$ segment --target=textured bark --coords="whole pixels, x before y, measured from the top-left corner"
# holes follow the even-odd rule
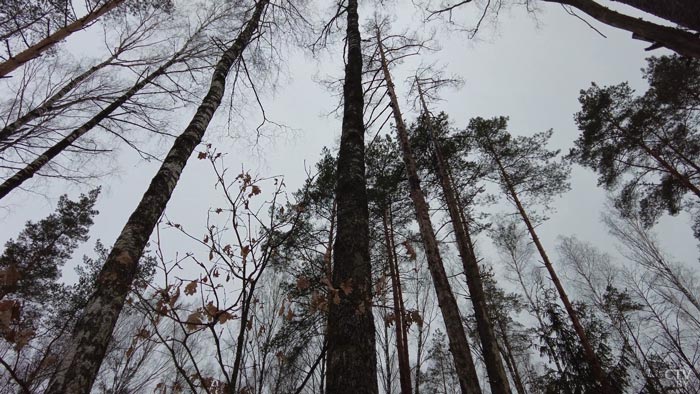
[[[119,6],[124,0],[109,0],[104,4],[91,12],[68,25],[60,29],[13,57],[0,64],[0,78],[4,77],[18,68],[27,62],[42,55],[47,50],[73,33],[84,29],[104,15]]]
[[[398,266],[397,262],[394,258],[394,243],[390,231],[388,207],[382,215],[384,237],[387,250],[387,258],[389,267],[392,290],[393,302],[394,324],[396,333],[396,344],[398,356],[400,385],[402,394],[411,394],[411,383],[409,357],[405,339],[405,326],[404,307],[403,302],[400,297],[400,290]]]
[[[570,319],[584,351],[584,356],[590,367],[594,377],[598,382],[603,393],[613,393],[612,388],[599,360],[594,351],[576,312],[569,299],[534,228],[525,210],[509,177],[498,156],[495,152],[490,152],[499,169],[500,174],[508,192],[516,205],[518,211],[538,251]]]
[[[46,164],[60,154],[67,148],[71,146],[76,140],[90,131],[102,121],[109,117],[112,113],[118,109],[142,89],[147,86],[160,76],[164,75],[171,66],[179,61],[180,56],[187,48],[187,44],[164,64],[131,87],[128,91],[102,110],[88,121],[70,133],[23,168],[17,172],[0,185],[0,199],[5,198],[8,194],[38,173]]]
[[[201,140],[224,95],[226,79],[231,67],[239,58],[258,29],[263,12],[268,4],[268,0],[260,0],[256,4],[253,14],[239,35],[225,51],[215,67],[209,89],[188,126],[176,140],[137,207],[130,217],[116,241],[97,279],[97,286],[74,330],[59,365],[59,370],[50,383],[46,394],[85,394],[89,393],[105,353],[113,329],[135,277],[138,261],[158,220],[162,215],[188,159]]]
[[[468,225],[461,214],[456,192],[449,173],[449,169],[442,155],[442,148],[428,126],[429,134],[437,164],[438,176],[453,227],[456,241],[475,315],[477,329],[482,348],[486,368],[492,393],[510,393],[509,383],[500,353],[498,343],[492,322],[489,316],[483,284]],[[421,101],[424,107],[423,116],[429,117],[429,115],[418,84]]]
[[[54,109],[54,105],[74,89],[81,83],[98,71],[108,65],[118,56],[118,52],[115,53],[102,62],[92,67],[70,81],[57,92],[40,105],[21,116],[13,122],[4,127],[0,132],[0,144],[5,143],[24,126],[30,122],[44,115],[48,112]],[[0,151],[6,149],[0,145]]]
[[[456,300],[451,290],[447,275],[441,258],[434,230],[430,219],[428,206],[421,188],[416,164],[408,138],[407,129],[403,120],[391,77],[387,64],[381,39],[377,30],[377,39],[384,77],[386,84],[405,165],[409,184],[409,193],[412,200],[430,271],[445,325],[447,335],[462,393],[481,393],[478,378]]]
[[[652,43],[661,45],[682,55],[691,57],[700,58],[700,38],[693,34],[676,28],[664,26],[649,22],[644,20],[619,13],[603,6],[592,0],[544,0],[542,1],[553,3],[558,3],[575,7],[585,13],[601,22],[633,33],[633,38],[638,38]]]
[[[346,8],[347,20],[347,63],[345,67],[344,94],[344,110],[337,171],[336,197],[337,201],[337,226],[334,250],[333,286],[338,289],[339,303],[330,302],[327,337],[328,350],[327,392],[335,394],[372,394],[378,392],[375,346],[375,329],[371,307],[371,266],[369,252],[369,216],[366,184],[363,110],[364,104],[362,81],[362,57],[357,8],[357,0],[348,0]],[[341,285],[353,287],[349,293],[339,290]]]
[[[634,7],[648,13],[675,23],[679,25],[696,31],[700,31],[700,3],[696,0],[611,0]]]

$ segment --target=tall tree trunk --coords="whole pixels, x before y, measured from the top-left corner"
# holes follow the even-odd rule
[[[634,7],[648,13],[675,23],[686,28],[700,32],[700,2],[693,0],[611,0]]]
[[[586,361],[590,366],[594,377],[600,385],[603,393],[612,393],[612,388],[599,360],[595,353],[575,310],[568,297],[535,230],[533,225],[529,218],[501,161],[497,154],[492,151],[491,154],[499,169],[500,174],[508,192],[513,200],[522,219],[538,251],[563,304],[571,321],[575,331],[583,348]]]
[[[115,53],[102,62],[90,68],[70,81],[57,92],[42,103],[3,128],[0,132],[0,144],[5,144],[5,146],[0,145],[0,152],[6,149],[10,144],[6,144],[9,140],[12,136],[18,132],[21,127],[53,110],[55,104],[73,90],[81,83],[87,79],[95,73],[108,65],[118,56],[119,52]]]
[[[394,264],[396,285],[398,293],[398,299],[402,320],[402,324],[401,329],[402,333],[405,364],[407,367],[408,380],[409,384],[407,393],[411,394],[410,387],[410,365],[409,356],[408,333],[408,325],[406,319],[406,311],[403,294],[403,288],[401,282],[400,272],[398,262],[399,261],[398,256],[395,238],[395,234],[393,224],[393,214],[390,205],[389,212],[389,229],[391,245],[391,250],[393,254],[393,260]]]
[[[486,298],[477,258],[475,254],[472,240],[469,233],[468,224],[460,214],[459,204],[455,189],[448,174],[449,170],[442,154],[441,146],[434,136],[430,125],[428,125],[429,137],[432,143],[437,165],[438,176],[455,234],[456,241],[475,315],[477,329],[481,344],[492,393],[510,393],[509,383],[501,357],[497,340],[486,302]],[[424,119],[430,122],[428,113],[419,83],[418,84],[419,94],[424,107],[423,112]]]
[[[649,22],[644,20],[619,13],[603,6],[592,0],[544,0],[542,1],[553,3],[558,3],[575,7],[585,13],[601,22],[620,29],[626,30],[633,33],[633,38],[637,38],[654,44],[658,44],[685,56],[700,58],[700,38],[693,34],[676,28],[664,26]]]
[[[394,245],[389,228],[389,216],[388,212],[390,208],[387,207],[382,214],[383,227],[385,242],[387,250],[387,259],[392,289],[394,321],[396,334],[396,344],[398,356],[400,385],[402,394],[411,394],[411,387],[410,368],[408,354],[408,350],[405,346],[404,330],[405,326],[404,311],[403,304],[399,296],[398,265],[394,258]]]
[[[372,312],[371,275],[371,265],[369,251],[369,215],[366,185],[363,108],[364,104],[362,80],[362,57],[357,0],[348,0],[346,8],[347,20],[347,63],[345,67],[344,96],[344,110],[338,162],[336,194],[337,202],[337,221],[336,240],[334,248],[335,262],[333,270],[333,285],[337,290],[341,285],[352,286],[352,292],[338,290],[340,303],[330,302],[327,338],[328,348],[327,392],[335,394],[352,393],[369,394],[378,392],[375,345],[375,329]]]
[[[389,329],[387,324],[384,324],[384,336],[385,340],[382,347],[383,347],[385,362],[385,380],[384,384],[385,386],[384,393],[388,394],[392,394],[392,376],[391,369],[392,365],[390,357],[390,353],[389,349],[390,345],[389,340]],[[386,298],[385,293],[382,297],[383,302],[382,309],[384,310],[383,315],[386,320],[386,310],[388,307],[386,302]]]
[[[232,65],[237,61],[259,27],[262,15],[270,0],[258,0],[252,15],[239,35],[225,51],[215,67],[209,89],[188,126],[176,140],[137,207],[128,220],[110,252],[98,277],[95,293],[91,296],[81,317],[77,322],[72,336],[60,362],[58,371],[49,384],[46,394],[85,394],[89,393],[102,361],[114,327],[136,274],[138,261],[158,220],[162,215],[188,159],[201,140],[224,95],[226,78]]]
[[[0,64],[0,78],[3,78],[25,63],[42,55],[42,53],[51,48],[56,44],[69,36],[73,33],[84,29],[89,26],[107,13],[111,11],[125,1],[123,0],[109,0],[91,12],[60,29],[15,56],[11,57],[4,62]]]
[[[415,369],[415,385],[414,394],[420,394],[420,385],[422,381],[421,379],[422,371],[421,372],[422,364],[423,337],[423,327],[419,325],[418,332],[418,337],[417,352],[416,350],[417,357]]]
[[[430,271],[441,310],[462,393],[481,393],[478,378],[456,300],[451,290],[447,275],[440,255],[435,233],[430,220],[428,205],[422,192],[416,164],[409,141],[406,127],[403,120],[391,77],[389,72],[379,31],[377,31],[377,39],[384,76],[392,108],[399,141],[402,151],[409,184],[409,191],[424,245]]]

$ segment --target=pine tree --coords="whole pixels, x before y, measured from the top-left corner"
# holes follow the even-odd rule
[[[653,225],[664,211],[674,215],[682,211],[684,198],[689,194],[700,199],[700,164],[696,159],[700,151],[700,137],[697,126],[700,116],[700,98],[697,93],[700,82],[700,61],[673,56],[648,59],[648,66],[643,73],[651,88],[638,97],[627,83],[605,87],[594,84],[580,95],[581,111],[575,115],[581,133],[569,155],[574,161],[597,172],[599,184],[609,190],[617,191],[616,204],[626,210],[635,210],[647,226]]]
[[[339,300],[330,304],[327,335],[328,351],[327,390],[331,393],[359,393],[366,394],[377,393],[375,341],[375,328],[373,319],[371,290],[372,282],[369,249],[369,217],[365,170],[365,146],[364,139],[365,129],[363,115],[364,104],[362,78],[362,49],[357,0],[346,0],[344,11],[347,16],[346,36],[347,44],[347,57],[343,90],[343,118],[337,167],[336,199],[337,203],[337,234],[333,251],[334,259],[332,278],[332,286],[339,291]],[[342,287],[351,288],[351,291],[341,291]]]

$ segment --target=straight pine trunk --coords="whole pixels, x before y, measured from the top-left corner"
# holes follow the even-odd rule
[[[498,344],[493,325],[488,313],[488,308],[480,272],[469,231],[467,222],[463,220],[460,210],[456,192],[445,161],[442,155],[441,147],[429,126],[428,131],[437,163],[438,176],[455,234],[456,241],[475,315],[478,334],[480,339],[486,368],[492,393],[505,394],[510,392],[509,383],[500,353]],[[429,123],[428,109],[424,107],[424,116]]]
[[[411,382],[408,350],[405,346],[404,329],[405,325],[404,310],[403,304],[399,292],[398,265],[394,258],[394,244],[390,233],[389,216],[387,212],[391,208],[386,208],[382,216],[384,237],[387,250],[387,261],[389,266],[389,270],[392,289],[393,303],[394,322],[396,334],[396,344],[398,356],[400,385],[402,394],[411,394]]]
[[[416,164],[409,141],[407,130],[403,121],[391,76],[388,69],[380,36],[377,30],[377,40],[382,63],[382,68],[392,108],[399,141],[402,151],[408,179],[410,196],[413,203],[430,270],[449,341],[450,350],[452,354],[462,393],[467,394],[480,394],[481,392],[475,367],[457,303],[450,286],[439,251],[438,245],[429,215],[429,209],[421,188]]]
[[[603,23],[633,33],[633,38],[638,38],[655,44],[659,44],[682,55],[696,58],[700,58],[700,39],[695,34],[675,28],[656,24],[644,20],[619,13],[603,6],[592,0],[542,0],[551,3],[557,3],[574,7]]]
[[[595,353],[575,310],[572,305],[568,297],[534,228],[516,192],[514,187],[499,158],[495,152],[491,152],[492,156],[498,167],[503,181],[511,197],[515,203],[518,211],[539,253],[571,321],[575,331],[584,350],[584,356],[592,371],[594,377],[598,382],[603,393],[613,393],[612,388],[599,360]]]
[[[696,0],[612,0],[631,6],[648,13],[667,20],[689,29],[700,32],[700,3]]]
[[[106,3],[68,25],[58,30],[15,56],[11,57],[0,65],[0,78],[6,77],[10,73],[27,62],[42,55],[46,51],[75,32],[83,30],[104,15],[119,6],[125,0],[108,0]]]
[[[259,0],[256,4],[252,15],[239,35],[225,51],[215,67],[209,90],[186,129],[175,141],[139,204],[128,220],[112,249],[97,279],[96,291],[90,298],[81,317],[78,321],[61,359],[58,371],[49,384],[46,394],[85,394],[89,393],[109,343],[112,331],[123,306],[136,274],[139,259],[157,222],[163,213],[189,157],[200,142],[210,122],[224,95],[226,78],[233,64],[237,61],[259,27],[263,12],[268,4],[269,0]]]
[[[10,138],[20,131],[21,127],[53,110],[55,104],[73,90],[81,83],[100,70],[108,65],[118,56],[118,52],[115,53],[102,62],[92,67],[70,81],[57,92],[40,105],[21,116],[13,122],[4,127],[0,132],[0,148],[0,152],[8,148],[12,144],[8,143]]]
[[[398,266],[398,260],[399,262],[395,238],[395,234],[393,224],[393,214],[390,206],[389,213],[389,227],[393,256],[393,261],[395,266],[397,290],[398,290],[398,299],[401,313],[402,313],[403,324],[401,328],[403,340],[403,344],[405,363],[408,367],[408,381],[410,382],[410,367],[409,356],[408,333],[408,326],[406,323],[406,311],[403,294],[403,288],[401,282],[400,272]],[[407,393],[410,393],[410,384],[409,385]]]
[[[328,347],[327,392],[334,394],[374,394],[378,392],[375,345],[375,329],[372,311],[371,276],[371,265],[369,251],[369,215],[366,184],[363,110],[364,104],[362,80],[362,57],[357,0],[348,0],[345,11],[347,15],[347,59],[343,91],[344,97],[344,109],[337,172],[336,198],[337,202],[337,226],[334,253],[335,258],[332,283],[338,293],[339,303],[330,302],[327,337]],[[340,285],[351,286],[352,291],[344,292]]]

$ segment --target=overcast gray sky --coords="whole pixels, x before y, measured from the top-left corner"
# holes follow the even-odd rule
[[[588,87],[592,81],[602,85],[629,81],[631,86],[641,91],[646,88],[640,71],[650,53],[644,51],[645,43],[631,39],[630,34],[591,21],[607,38],[601,37],[582,22],[566,13],[559,5],[543,4],[536,21],[520,9],[502,14],[497,27],[484,29],[478,40],[469,40],[465,32],[441,30],[438,37],[443,50],[432,57],[435,62],[446,65],[448,73],[460,75],[466,82],[460,91],[445,92],[443,102],[435,105],[433,109],[447,111],[456,127],[464,127],[472,116],[509,115],[511,133],[526,135],[554,128],[553,147],[567,151],[578,134],[572,115],[579,109],[578,98],[579,90]],[[305,167],[313,166],[323,146],[335,146],[340,132],[340,119],[326,115],[336,104],[334,96],[315,81],[327,75],[341,76],[342,61],[337,50],[317,61],[300,52],[291,54],[286,76],[275,92],[268,92],[263,98],[269,117],[292,128],[294,132],[261,141],[259,147],[253,149],[249,141],[224,138],[223,122],[218,121],[206,136],[219,150],[227,153],[226,163],[236,171],[242,166],[260,175],[284,175],[290,191],[296,190],[306,176]],[[571,191],[555,202],[556,212],[540,229],[544,243],[553,249],[558,234],[578,236],[608,251],[614,251],[614,245],[599,219],[606,193],[597,187],[595,174],[587,170],[574,168]],[[98,203],[99,215],[92,230],[92,238],[82,252],[88,252],[98,237],[108,246],[112,243],[141,197],[159,163],[146,163],[130,150],[122,148],[118,157],[119,173],[104,180],[103,193]],[[168,206],[167,214],[169,218],[196,232],[203,232],[207,209],[218,201],[218,192],[213,189],[214,180],[206,161],[191,158]],[[50,199],[17,191],[2,202],[0,243],[16,235],[26,220],[39,220],[53,210],[57,197],[67,191],[74,197],[81,189],[52,181],[44,190]],[[697,248],[686,217],[664,218],[657,228],[665,249],[690,266],[697,264]],[[74,35],[67,45],[76,57],[99,56],[92,48],[100,46],[100,36],[93,31]],[[398,17],[397,26],[418,26],[421,18],[409,1],[402,1],[385,9]],[[181,133],[191,110],[173,112],[173,133]],[[417,65],[409,62],[397,70],[397,81],[410,74]],[[180,237],[165,242],[168,250],[183,250]],[[414,116],[406,106],[404,112],[409,121]],[[370,16],[368,3],[363,8],[365,18]],[[222,106],[218,116],[225,119],[225,110]],[[252,130],[238,130],[242,134],[252,134]],[[474,20],[474,13],[461,15]]]

